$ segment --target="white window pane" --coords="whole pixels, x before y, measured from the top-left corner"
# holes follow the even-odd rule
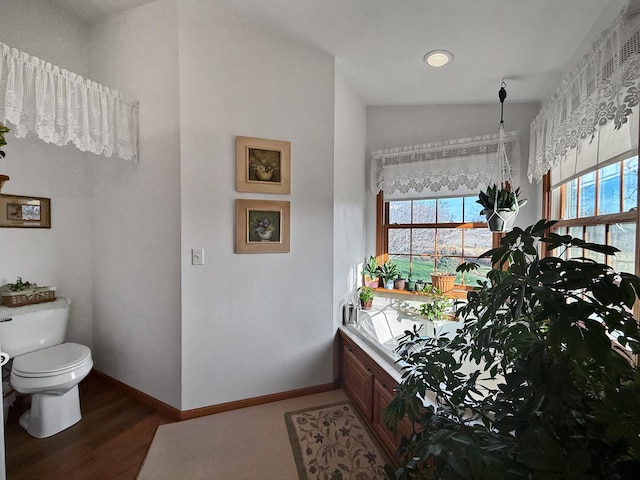
[[[595,172],[591,172],[580,177],[580,192],[579,217],[595,216]]]
[[[457,256],[462,256],[462,229],[449,228],[439,229],[437,231],[437,254],[444,256],[448,256],[452,255]]]
[[[585,241],[600,244],[606,244],[606,225],[596,225],[592,226],[586,226]],[[584,256],[588,258],[592,259],[600,263],[606,263],[606,256],[603,254],[586,250],[584,252]]]
[[[411,229],[389,229],[388,238],[388,254],[410,254],[410,239]]]
[[[436,223],[436,199],[431,199],[429,200],[415,200],[413,203],[413,223]]]
[[[401,274],[402,278],[407,279],[410,272],[410,257],[406,255],[390,255],[389,258],[391,262],[395,264],[398,268]]]
[[[389,201],[389,224],[396,224],[411,223],[411,201]]]
[[[420,255],[431,255],[435,254],[435,229],[419,229],[417,228],[412,230],[413,254]]]
[[[623,173],[624,179],[624,186],[623,211],[627,212],[637,207],[638,167],[638,158],[636,155],[635,157],[625,160]]]
[[[481,222],[485,222],[486,220],[485,216],[480,213],[482,210],[482,206],[476,202],[477,197],[464,197],[464,222],[470,222],[474,223]]]
[[[598,195],[598,214],[602,215],[616,213],[620,213],[621,181],[621,163],[616,163],[600,169],[598,173],[599,192]]]
[[[462,196],[458,198],[437,199],[437,223],[446,223],[463,222],[463,201]]]
[[[577,179],[574,179],[566,185],[565,192],[566,196],[566,200],[564,206],[564,210],[562,214],[562,219],[569,219],[576,218],[577,206]]]
[[[420,280],[426,281],[427,283],[431,283],[430,273],[434,271],[435,264],[434,261],[434,257],[431,255],[423,255],[419,256],[412,256],[412,278],[417,281]]]
[[[611,245],[621,250],[611,260],[611,264],[614,270],[621,272],[635,273],[635,245],[636,227],[635,223],[612,224],[609,229],[610,237],[610,241]]]
[[[488,228],[482,229],[464,229],[464,255],[467,257],[474,257],[476,258],[493,247],[493,236],[492,232],[488,230]]]
[[[568,230],[568,234],[573,237],[583,239],[583,226],[577,226],[575,227],[570,227]],[[583,257],[583,249],[581,248],[573,247],[569,249],[567,258],[574,258]],[[562,251],[563,247],[559,247],[556,254]]]

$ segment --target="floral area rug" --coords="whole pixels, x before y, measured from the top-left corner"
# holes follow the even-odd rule
[[[285,418],[300,480],[379,480],[384,478],[384,466],[386,459],[350,403],[341,402],[336,404],[326,405],[300,411],[286,413]]]

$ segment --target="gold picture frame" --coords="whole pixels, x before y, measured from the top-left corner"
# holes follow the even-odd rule
[[[287,141],[275,140],[241,136],[236,136],[236,188],[238,192],[266,193],[279,194],[290,194],[291,167],[290,163],[291,157],[291,143]]]
[[[0,227],[19,228],[51,228],[51,210],[49,198],[33,197],[0,194]]]
[[[290,201],[251,200],[237,199],[236,204],[236,253],[288,253],[290,249]]]

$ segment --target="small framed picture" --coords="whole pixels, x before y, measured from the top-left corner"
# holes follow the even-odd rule
[[[236,136],[236,189],[240,192],[270,193],[277,194],[290,194],[290,167],[291,143],[287,141],[273,140],[240,136]]]
[[[37,228],[51,228],[50,205],[50,199],[46,198],[9,195],[0,194],[0,227]]]
[[[245,200],[239,199],[236,203],[236,253],[286,253],[290,251],[290,201]]]

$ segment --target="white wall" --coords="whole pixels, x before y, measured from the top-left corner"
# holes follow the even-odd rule
[[[0,285],[15,281],[17,276],[40,285],[56,285],[58,296],[65,296],[73,300],[67,339],[92,346],[91,240],[90,221],[91,216],[89,174],[90,164],[100,159],[94,155],[81,152],[72,146],[60,147],[44,143],[31,132],[23,139],[16,139],[11,131],[7,136],[6,158],[0,160],[0,173],[9,175],[12,179],[4,185],[2,193],[19,195],[47,197],[51,199],[52,229],[0,228]],[[88,76],[88,58],[86,48],[89,30],[81,21],[54,8],[45,0],[26,0],[22,1],[0,1],[0,41],[8,45],[84,76]]]
[[[94,341],[95,366],[103,372],[176,408],[180,408],[180,294],[180,132],[179,127],[177,6],[175,0],[161,0],[110,17],[93,27],[90,53],[92,74],[108,85],[140,101],[139,128],[139,164],[114,159],[94,163],[92,175],[94,188],[91,217],[93,233]]]
[[[337,62],[335,72],[335,114],[334,161],[334,224],[333,254],[334,329],[337,329],[341,321],[341,305],[347,295],[361,284],[361,267],[365,254],[365,206],[366,192],[365,171],[366,121],[366,109],[354,90]]]
[[[332,380],[332,302],[334,74],[334,59],[194,0],[180,1],[180,84],[182,247],[182,410],[328,383]],[[235,191],[235,137],[239,135],[291,141],[291,195],[243,194]],[[236,198],[291,201],[291,249],[287,254],[234,254]],[[205,266],[191,266],[190,248],[205,248]]]
[[[381,149],[414,145],[491,134],[497,134],[500,120],[500,104],[496,92],[496,104],[399,106],[380,107],[372,106],[367,107],[367,163],[370,162],[371,152]],[[522,198],[529,198],[529,203],[520,211],[516,224],[520,226],[526,226],[538,220],[541,215],[540,184],[530,184],[526,178],[529,146],[529,126],[539,109],[538,103],[508,103],[508,96],[504,106],[505,130],[519,132],[521,165],[520,170],[520,184]],[[368,189],[367,204],[367,249],[370,255],[375,253],[375,197]]]

